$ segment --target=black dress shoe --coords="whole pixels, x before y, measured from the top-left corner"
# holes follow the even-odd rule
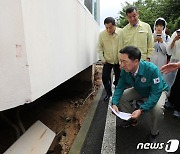
[[[110,95],[106,95],[104,99],[104,101],[108,101],[109,100],[111,96]]]
[[[137,124],[137,120],[135,120],[131,118],[132,119],[127,120],[123,120],[120,124],[119,126],[123,128],[126,128],[132,126],[136,126]]]
[[[152,143],[157,143],[157,137],[159,134],[159,132],[155,135],[150,134],[149,138],[149,142]]]

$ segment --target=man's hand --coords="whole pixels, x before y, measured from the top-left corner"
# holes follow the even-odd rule
[[[172,50],[172,48],[174,47],[176,41],[180,39],[179,35],[177,35],[173,40],[170,46]]]
[[[105,60],[104,62],[102,62],[103,65],[107,63]]]
[[[171,63],[167,64],[161,67],[161,72],[162,72],[166,74],[177,69],[178,69],[178,67],[177,63]]]
[[[162,38],[158,38],[158,42],[163,43],[163,42]]]
[[[174,42],[180,39],[180,36],[178,34],[173,40]]]
[[[163,41],[161,37],[154,37],[154,42],[158,42],[163,43]]]
[[[150,62],[150,58],[146,58],[146,61]]]
[[[116,105],[112,105],[112,108],[117,112],[119,112],[118,107]]]
[[[136,110],[131,114],[131,118],[137,120],[140,116],[142,113],[143,112],[139,109],[137,110]]]
[[[155,38],[154,36],[154,42],[157,42],[158,41],[156,36]]]

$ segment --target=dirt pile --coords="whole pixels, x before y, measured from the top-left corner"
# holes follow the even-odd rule
[[[25,128],[26,129],[30,127],[35,121],[39,120],[47,126],[57,134],[48,152],[50,154],[61,154],[59,153],[65,154],[69,151],[75,138],[83,123],[83,121],[91,106],[100,86],[102,83],[101,79],[102,69],[102,65],[96,65],[95,70],[93,87],[91,83],[72,81],[64,85],[62,85],[60,89],[58,88],[52,92],[44,96],[33,103],[26,105],[20,107],[20,114],[21,120]],[[4,122],[3,123],[4,127],[0,127],[2,134],[0,140],[0,153],[7,149],[15,140],[15,131],[11,128]],[[16,113],[16,109],[12,109],[14,110],[5,113],[5,115],[9,117],[15,124],[17,120],[12,116]],[[6,143],[4,142],[6,137]]]

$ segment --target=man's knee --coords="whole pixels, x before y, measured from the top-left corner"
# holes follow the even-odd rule
[[[157,116],[161,116],[164,115],[164,107],[161,103],[157,103],[152,110],[153,114],[153,115]]]
[[[122,96],[119,103],[118,107],[121,111],[130,113],[134,110],[133,109],[129,101],[128,101],[126,96]]]
[[[123,102],[127,100],[126,98],[128,98],[123,94],[120,100],[120,102]]]

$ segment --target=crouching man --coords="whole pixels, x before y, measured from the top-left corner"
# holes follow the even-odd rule
[[[120,110],[124,112],[132,113],[130,120],[126,121],[122,121],[120,125],[122,127],[135,126],[137,123],[137,119],[144,113],[149,111],[151,116],[152,123],[151,124],[151,133],[149,138],[150,142],[155,142],[156,138],[159,133],[159,124],[163,117],[164,113],[164,107],[167,91],[169,90],[168,86],[163,79],[161,75],[160,71],[157,66],[150,62],[140,60],[141,58],[141,53],[138,48],[132,46],[128,46],[120,50],[120,65],[122,70],[120,76],[120,78],[114,93],[112,100],[112,108],[118,112]],[[140,105],[139,109],[135,109],[131,106],[131,102],[135,100],[142,100],[145,102]],[[126,88],[130,86],[132,88]]]

